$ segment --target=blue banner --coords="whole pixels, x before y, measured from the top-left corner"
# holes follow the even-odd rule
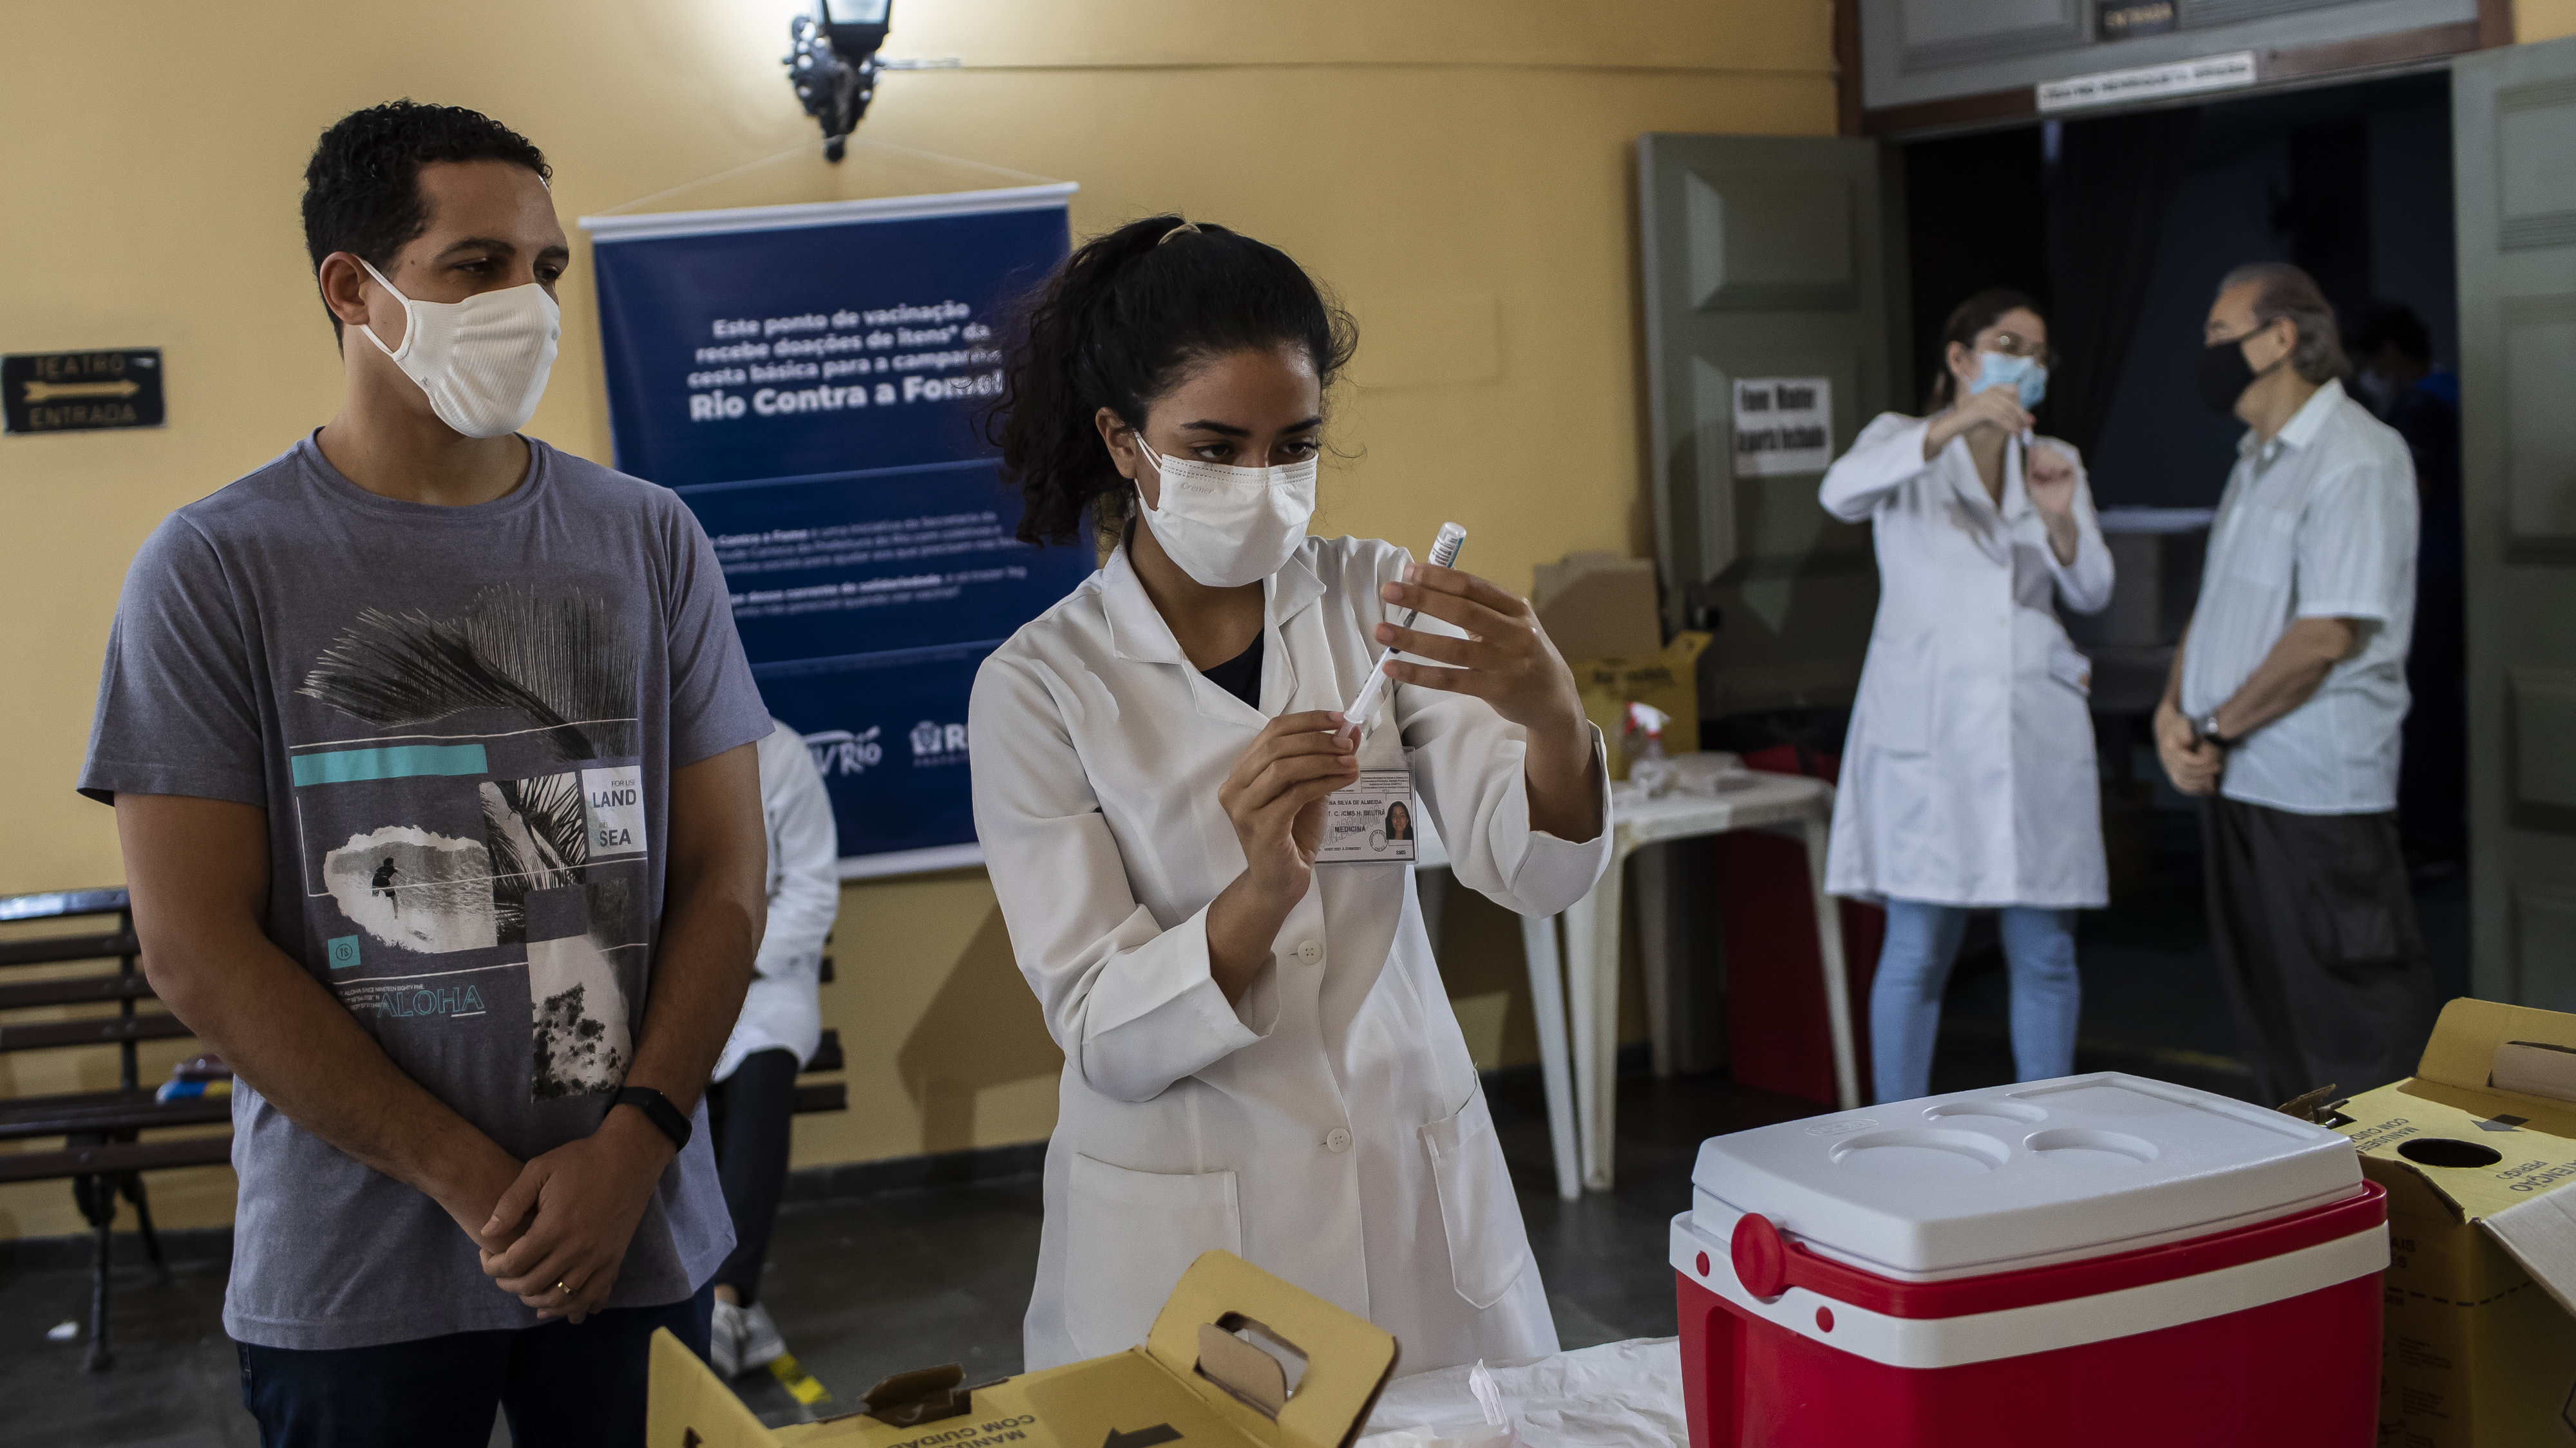
[[[737,626],[770,711],[803,734],[833,796],[846,877],[972,862],[974,852],[965,731],[968,691],[983,657],[1090,573],[1087,549],[1035,549],[1013,538],[1021,512],[972,426],[976,411],[999,393],[1002,360],[996,335],[1002,305],[1041,282],[1068,252],[1067,185],[938,197],[583,220],[592,233],[616,466],[675,489],[697,514],[722,564]]]

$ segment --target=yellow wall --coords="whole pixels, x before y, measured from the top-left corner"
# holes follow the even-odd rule
[[[2576,34],[2576,0],[2514,0],[2515,39],[2519,42],[2536,42]]]
[[[1643,131],[1823,133],[1834,125],[1828,0],[1655,0],[1598,8],[1512,0],[900,0],[889,56],[960,56],[965,68],[889,75],[862,137],[1079,182],[1077,235],[1163,208],[1221,220],[1283,246],[1326,280],[1358,315],[1363,343],[1334,431],[1355,461],[1327,473],[1321,528],[1420,542],[1450,515],[1476,529],[1474,567],[1521,589],[1533,564],[1578,548],[1647,549],[1635,313],[1632,137]],[[787,0],[460,0],[427,10],[286,0],[132,8],[0,0],[0,196],[7,197],[10,266],[0,270],[0,350],[159,345],[170,369],[169,426],[152,432],[0,439],[0,758],[9,762],[0,893],[121,879],[110,813],[71,794],[118,582],[137,544],[162,516],[275,454],[334,410],[338,372],[297,229],[301,167],[317,132],[351,108],[404,95],[485,109],[548,150],[566,222],[777,154],[813,135],[781,79]],[[1026,1140],[1050,1126],[1054,1061],[978,871],[845,891],[836,983],[823,996],[851,1060],[852,1112],[799,1121],[801,1165]],[[795,155],[647,209],[1010,183],[861,147],[841,169]],[[1508,920],[1472,897],[1451,907],[1450,974],[1485,1054],[1527,1058],[1527,1007],[1504,998],[1521,966]],[[592,295],[578,265],[565,294],[566,347],[531,432],[603,462],[609,452]],[[0,1096],[113,1084],[112,1057],[59,1052],[0,1056]],[[77,1230],[61,1183],[0,1189],[0,1235]],[[220,1222],[230,1201],[222,1171],[156,1176],[165,1222]]]

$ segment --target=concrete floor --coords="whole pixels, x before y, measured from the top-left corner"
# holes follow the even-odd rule
[[[956,1360],[976,1379],[1018,1369],[1019,1320],[1032,1281],[1040,1220],[1037,1179],[1025,1174],[997,1180],[790,1202],[781,1214],[765,1296],[793,1352],[843,1404],[889,1372]],[[117,1364],[103,1375],[80,1371],[81,1344],[47,1342],[47,1327],[86,1318],[87,1284],[77,1243],[0,1244],[0,1440],[25,1445],[254,1445],[257,1437],[238,1404],[234,1353],[218,1322],[226,1261],[221,1233],[198,1233],[174,1243],[175,1275],[159,1285],[139,1265],[120,1268],[111,1313]],[[1562,1339],[1568,1348],[1676,1330],[1671,1277],[1662,1259],[1667,1221],[1687,1205],[1695,1146],[1709,1136],[1818,1112],[1816,1106],[1735,1087],[1722,1074],[1654,1081],[1633,1048],[1621,1088],[1617,1191],[1567,1204],[1554,1197],[1540,1083],[1533,1067],[1494,1073],[1487,1086]],[[2086,992],[2078,1069],[2124,1069],[2241,1096],[2245,1089],[2201,924],[2195,843],[2179,825],[2161,824],[2155,888],[2084,920],[2081,946]],[[1973,939],[1951,983],[1934,1088],[1963,1089],[2012,1079],[2001,959]],[[2419,890],[2419,910],[2445,998],[2466,989],[2466,895],[2456,879]],[[804,1410],[776,1383],[757,1374],[741,1383],[747,1401],[772,1422],[797,1421]]]

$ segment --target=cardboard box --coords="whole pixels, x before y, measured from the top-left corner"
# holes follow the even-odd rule
[[[1663,647],[1653,562],[1604,551],[1570,553],[1558,563],[1536,565],[1531,602],[1543,627],[1566,658],[1645,659],[1658,655]]]
[[[1668,756],[1699,750],[1699,695],[1696,662],[1712,640],[1708,633],[1683,632],[1666,644],[1661,634],[1653,562],[1609,552],[1577,552],[1535,569],[1532,603],[1538,619],[1573,671],[1587,717],[1602,730],[1608,742],[1611,778],[1625,780],[1629,763],[1620,746],[1626,704],[1641,701],[1671,716],[1664,735]]]
[[[1609,744],[1609,768],[1613,780],[1625,780],[1629,763],[1621,745],[1625,705],[1632,700],[1645,703],[1670,716],[1664,734],[1666,754],[1675,756],[1699,749],[1699,693],[1696,662],[1712,640],[1708,633],[1685,631],[1655,655],[1637,659],[1569,659],[1586,716],[1601,729]]]
[[[1398,1359],[1392,1335],[1223,1251],[1209,1251],[1184,1274],[1141,1346],[1104,1357],[968,1387],[955,1366],[904,1373],[869,1390],[862,1411],[809,1424],[767,1429],[699,1358],[665,1329],[653,1336],[647,1440],[648,1448],[768,1448],[772,1445],[829,1445],[840,1448],[1144,1448],[1175,1442],[1190,1448],[1343,1448],[1355,1439]],[[1303,1355],[1302,1373],[1291,1383],[1280,1359],[1246,1336],[1265,1336]]]
[[[2380,1442],[2390,1448],[2509,1448],[2576,1445],[2576,1102],[2553,1094],[2561,1084],[2576,1085],[2563,1066],[2576,1058],[2576,1016],[2460,998],[2445,1007],[2413,1078],[2354,1097],[2341,1106],[2338,1127],[2360,1148],[2365,1175],[2388,1190],[2392,1259],[2387,1275]],[[2551,1091],[2502,1089],[2500,1081]]]

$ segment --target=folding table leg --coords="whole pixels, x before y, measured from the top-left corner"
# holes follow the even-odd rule
[[[1580,1197],[1579,1141],[1569,1059],[1565,998],[1557,940],[1556,917],[1520,918],[1541,1061],[1557,1190],[1561,1199],[1572,1201]]]
[[[1813,805],[1803,823],[1826,1003],[1838,1109],[1855,1110],[1861,1103],[1849,988],[1838,902],[1824,891],[1829,828],[1829,801]]]
[[[1671,963],[1674,955],[1668,889],[1672,850],[1668,844],[1644,846],[1631,857],[1639,899],[1636,912],[1640,925],[1639,948],[1652,1073],[1659,1079],[1673,1075],[1673,1036],[1671,1014]]]
[[[1606,1191],[1612,1187],[1615,1143],[1618,966],[1623,874],[1627,851],[1617,849],[1595,889],[1565,911],[1567,971],[1584,1181],[1587,1190]]]

